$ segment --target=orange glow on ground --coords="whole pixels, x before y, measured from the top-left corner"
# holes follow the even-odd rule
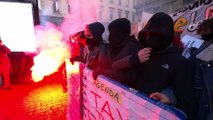
[[[11,90],[0,89],[0,120],[66,120],[67,96],[68,98],[67,93],[63,93],[62,85],[60,77],[56,75],[53,77],[45,78],[44,80],[38,83],[27,84],[23,85],[12,85],[12,86]]]
[[[26,115],[30,115],[30,116],[27,116],[27,118],[31,118],[31,114],[34,114],[39,115],[36,117],[44,119],[48,119],[48,118],[61,120],[66,119],[65,114],[66,116],[66,110],[67,100],[66,102],[67,95],[63,93],[62,92],[61,88],[56,84],[54,85],[47,85],[43,87],[41,87],[30,92],[24,99],[23,103],[24,107],[24,111],[27,111]],[[30,110],[33,110],[34,111],[33,112]],[[55,115],[56,113],[57,115],[57,116]],[[29,110],[27,109],[32,109]]]

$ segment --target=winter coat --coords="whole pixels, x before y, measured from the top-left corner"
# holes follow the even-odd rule
[[[94,78],[96,78],[98,74],[102,74],[131,87],[136,81],[136,74],[135,69],[116,70],[111,67],[114,62],[122,58],[132,54],[136,54],[141,48],[141,46],[137,40],[131,37],[130,36],[131,27],[130,22],[128,19],[124,18],[118,18],[110,23],[108,27],[109,33],[108,41],[109,41],[108,47],[104,47],[107,49],[105,50],[99,50],[101,51],[99,56],[100,56],[99,60],[100,64],[99,63],[99,68],[94,71],[93,74]]]
[[[148,95],[149,95],[154,92],[159,92],[163,91],[169,87],[171,87],[173,90],[177,100],[176,106],[187,114],[190,119],[193,118],[194,108],[194,94],[192,86],[192,78],[191,67],[188,60],[180,54],[180,53],[179,49],[174,46],[171,46],[171,47],[164,50],[160,51],[157,53],[152,53],[150,60],[144,63],[140,63],[140,61],[137,54],[131,55],[116,61],[112,64],[112,68],[118,70],[127,69],[133,69],[137,71],[137,78],[136,76],[137,81],[133,87],[134,88]]]
[[[212,120],[213,118],[213,42],[211,42],[204,45],[199,49],[195,52],[195,54],[190,57],[190,59],[192,62],[194,66],[194,87],[196,94],[196,98],[198,107],[196,119],[199,120]]]
[[[102,74],[111,78],[117,81],[129,86],[130,87],[134,87],[134,86],[136,83],[137,69],[133,68],[121,69],[120,70],[112,68],[112,64],[118,60],[119,60],[127,56],[134,54],[136,54],[141,48],[140,44],[134,39],[128,38],[129,39],[128,41],[123,47],[118,54],[114,57],[110,56],[111,62],[110,69],[105,70]]]
[[[84,55],[85,55],[84,57],[86,66],[91,69],[94,70],[98,67],[101,63],[100,64],[102,54],[105,54],[106,52],[105,53],[107,45],[108,44],[103,43],[99,44],[99,46],[95,47],[89,49],[87,45],[84,50]]]
[[[184,57],[180,55],[179,51],[175,47],[171,47],[164,51],[159,52],[154,54],[155,53],[152,54],[150,60],[142,64],[139,64],[140,62],[137,56],[131,58],[131,64],[135,66],[136,66],[140,65],[140,69],[138,75],[138,80],[136,85],[135,88],[139,90],[148,95],[149,95],[154,92],[159,92],[170,86],[172,87],[175,95],[177,99],[177,105],[176,103],[177,108],[178,108],[184,111],[188,116],[193,113],[193,103],[194,97],[193,99],[192,79],[191,71],[189,62]]]

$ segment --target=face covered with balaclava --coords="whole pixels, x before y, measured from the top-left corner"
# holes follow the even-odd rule
[[[118,19],[117,19],[111,22],[108,27],[109,31],[109,42],[110,48],[115,49],[113,50],[118,50],[122,48],[122,46],[126,43],[127,39],[126,38],[130,36],[130,21],[128,19],[124,18],[120,18]]]
[[[172,42],[174,34],[173,19],[168,15],[164,13],[160,12],[161,13],[157,13],[152,16],[142,31],[139,32],[138,38],[141,43],[143,46],[144,47],[151,47],[154,51],[159,50],[161,50],[167,48]]]
[[[84,32],[85,37],[86,39],[86,43],[88,46],[93,48],[98,46],[103,40],[102,35],[105,30],[104,26],[100,23],[98,22],[93,22],[95,23],[88,24],[85,29]]]

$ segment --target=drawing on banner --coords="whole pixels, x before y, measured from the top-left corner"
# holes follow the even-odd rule
[[[182,39],[182,41],[184,45],[184,50],[182,54],[184,56],[187,58],[191,57],[190,56],[190,48],[192,47],[196,48],[200,48],[200,47],[203,43],[204,41],[200,39],[187,35],[185,35]]]
[[[204,19],[208,19],[213,18],[213,5],[212,5],[208,7],[207,8],[205,12],[205,14],[206,18]]]
[[[171,15],[174,21],[174,28],[175,32],[180,33],[182,38],[185,35],[189,35],[194,37],[199,38],[199,34],[198,36],[196,32],[197,30],[199,25],[206,19],[213,18],[213,0],[199,0],[193,3],[188,6],[183,8],[176,12],[172,14]]]

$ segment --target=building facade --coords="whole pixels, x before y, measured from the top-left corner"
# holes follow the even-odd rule
[[[136,3],[136,0],[97,0],[97,4],[99,9],[97,15],[98,13],[98,21],[107,23],[115,19],[119,18],[124,17],[128,19],[132,22],[135,22],[136,20],[136,11],[134,7]],[[64,17],[68,14],[72,14],[71,9],[72,11],[72,5],[71,3],[70,5],[68,0],[38,0],[40,13],[41,20],[41,24],[42,22],[47,20],[54,23],[58,25],[63,21],[63,17]]]
[[[136,4],[136,0],[99,0],[100,4],[99,13],[99,19],[100,21],[109,22],[115,19],[120,18],[126,18],[130,20],[131,22],[135,22],[136,20],[136,11],[134,7]]]
[[[38,0],[38,5],[40,13],[40,22],[41,24],[45,24],[46,22],[50,22],[55,24],[56,25],[60,26],[60,25],[63,21],[64,20],[64,16],[68,14],[69,12],[69,6],[66,0]]]

